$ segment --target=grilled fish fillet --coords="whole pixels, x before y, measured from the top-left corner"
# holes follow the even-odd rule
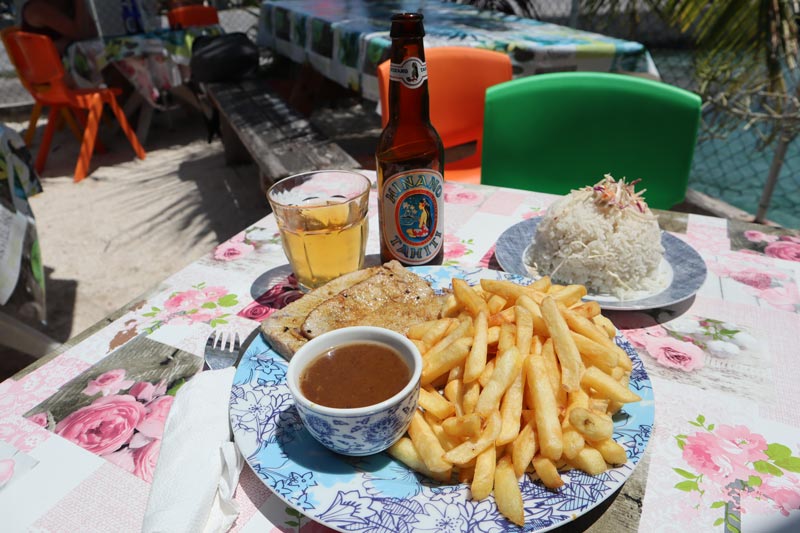
[[[399,263],[393,261],[386,264],[366,280],[359,282],[331,297],[311,311],[302,326],[302,334],[309,339],[328,331],[354,325],[384,327],[404,334],[411,324],[436,318],[441,307],[441,303],[428,283],[418,276],[402,267]]]
[[[288,360],[308,340],[327,331],[355,325],[368,325],[384,327],[402,333],[412,324],[437,317],[442,301],[422,278],[405,269],[394,260],[382,266],[372,267],[344,275],[312,291],[269,316],[262,324],[261,331],[274,349]]]

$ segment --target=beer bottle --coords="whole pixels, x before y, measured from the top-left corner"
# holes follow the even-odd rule
[[[418,13],[403,13],[392,16],[390,36],[392,40],[389,91],[389,120],[379,139],[376,155],[381,256],[383,262],[394,259],[407,266],[441,264],[443,259],[444,223],[443,171],[444,163],[442,141],[430,122],[427,74],[423,45],[423,15]]]

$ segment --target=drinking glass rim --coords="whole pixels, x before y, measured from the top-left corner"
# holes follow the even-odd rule
[[[333,205],[342,205],[362,200],[366,196],[368,196],[372,186],[372,182],[365,175],[353,170],[339,169],[332,169],[328,170],[314,170],[292,175],[282,179],[270,186],[266,194],[269,203],[282,209],[303,209],[329,207]],[[285,203],[280,200],[273,197],[273,191],[280,185],[286,185],[287,181],[306,177],[315,174],[340,174],[354,176],[358,177],[366,187],[363,191],[350,198],[343,198],[334,204],[306,205]]]

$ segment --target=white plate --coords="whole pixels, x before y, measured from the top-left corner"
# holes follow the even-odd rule
[[[654,408],[652,385],[635,350],[621,335],[615,340],[631,357],[634,365],[629,387],[643,398],[641,402],[627,405],[615,418],[615,439],[626,449],[629,463],[593,477],[576,470],[563,473],[565,485],[557,491],[550,491],[525,476],[522,483],[526,525],[524,529],[513,525],[498,513],[492,496],[480,502],[471,500],[467,484],[441,485],[413,472],[384,453],[361,458],[341,456],[329,451],[310,436],[301,422],[285,382],[286,362],[268,346],[261,335],[257,335],[244,352],[233,383],[230,401],[230,418],[236,443],[251,468],[266,485],[291,507],[311,518],[336,530],[350,532],[479,531],[483,533],[530,531],[546,531],[573,520],[594,508],[621,487],[643,455],[652,430]],[[429,281],[435,289],[449,288],[451,277],[461,277],[474,284],[481,278],[507,279],[530,284],[530,279],[485,269],[466,271],[456,267],[417,267],[411,269]]]
[[[662,275],[666,277],[666,286],[661,290],[632,299],[621,300],[612,296],[589,294],[586,299],[596,300],[603,309],[624,311],[650,309],[670,306],[681,302],[693,296],[703,284],[707,275],[706,266],[701,256],[688,244],[666,232],[662,232],[661,241],[665,251],[663,260],[659,268]],[[541,217],[535,217],[513,225],[504,232],[497,241],[495,253],[498,264],[507,272],[530,277],[536,272],[526,264],[527,252],[534,239]]]

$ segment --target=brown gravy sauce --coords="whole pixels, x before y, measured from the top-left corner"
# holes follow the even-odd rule
[[[396,350],[384,343],[359,341],[340,345],[325,351],[307,366],[300,376],[300,389],[309,400],[320,405],[335,408],[354,408],[367,406],[382,402],[396,394],[408,384],[411,376],[410,368]]]

